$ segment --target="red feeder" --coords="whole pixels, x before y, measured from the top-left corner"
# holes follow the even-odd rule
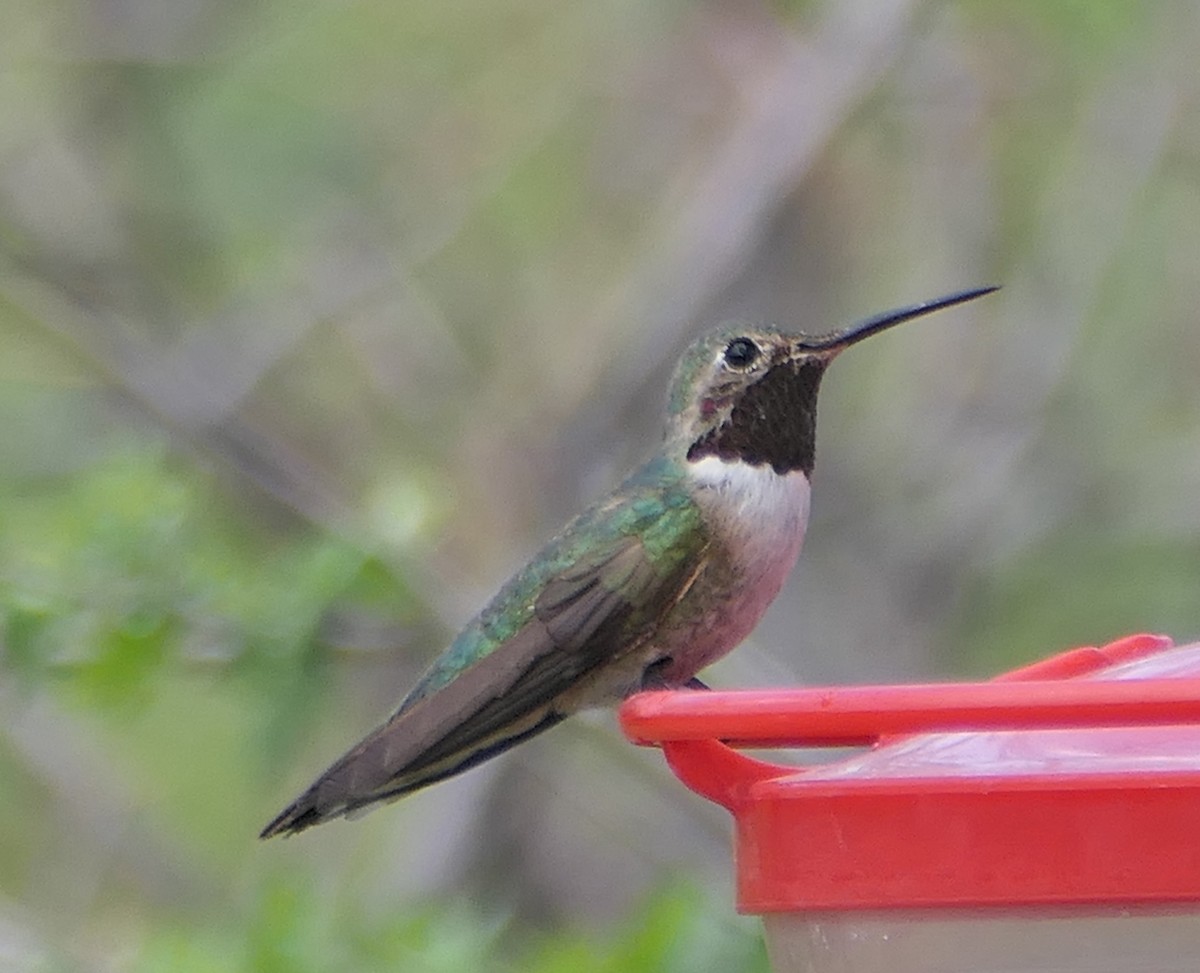
[[[1200,643],[1175,648],[1162,636],[1137,635],[1104,646],[1077,649],[984,683],[820,688],[760,691],[647,693],[630,699],[620,710],[623,730],[634,743],[661,745],[674,772],[689,788],[731,810],[735,820],[739,910],[763,915],[773,967],[778,971],[1059,973],[1200,972]],[[870,751],[837,763],[802,768],[750,759],[733,747],[872,746]]]

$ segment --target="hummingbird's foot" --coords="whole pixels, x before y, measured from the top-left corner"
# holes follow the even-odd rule
[[[668,682],[665,676],[666,671],[672,666],[674,659],[670,656],[657,660],[647,667],[643,674],[641,686],[641,691],[656,691],[685,689],[709,691],[710,687],[698,678],[694,676],[681,685],[673,682]]]

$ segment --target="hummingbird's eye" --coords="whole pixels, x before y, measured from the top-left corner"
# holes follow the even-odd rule
[[[731,367],[739,369],[749,368],[758,359],[761,353],[760,349],[754,341],[746,337],[739,337],[732,340],[727,346],[724,353],[724,362]]]

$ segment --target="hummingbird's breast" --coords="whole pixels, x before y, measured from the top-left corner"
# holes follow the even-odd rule
[[[690,621],[666,627],[675,634],[664,648],[674,661],[663,674],[669,683],[682,683],[738,645],[751,631],[781,589],[800,552],[809,516],[810,484],[806,474],[799,470],[779,474],[769,465],[724,460],[712,455],[688,464],[696,501],[714,540],[714,550],[678,611]]]

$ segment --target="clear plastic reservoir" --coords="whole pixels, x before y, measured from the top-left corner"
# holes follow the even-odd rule
[[[763,918],[772,968],[778,973],[1068,973],[1195,973],[1200,967],[1200,915],[1191,907],[1122,908],[1114,906],[1091,906],[1072,909],[1020,909],[999,907],[971,910],[946,909],[851,911],[820,913],[771,913]]]

